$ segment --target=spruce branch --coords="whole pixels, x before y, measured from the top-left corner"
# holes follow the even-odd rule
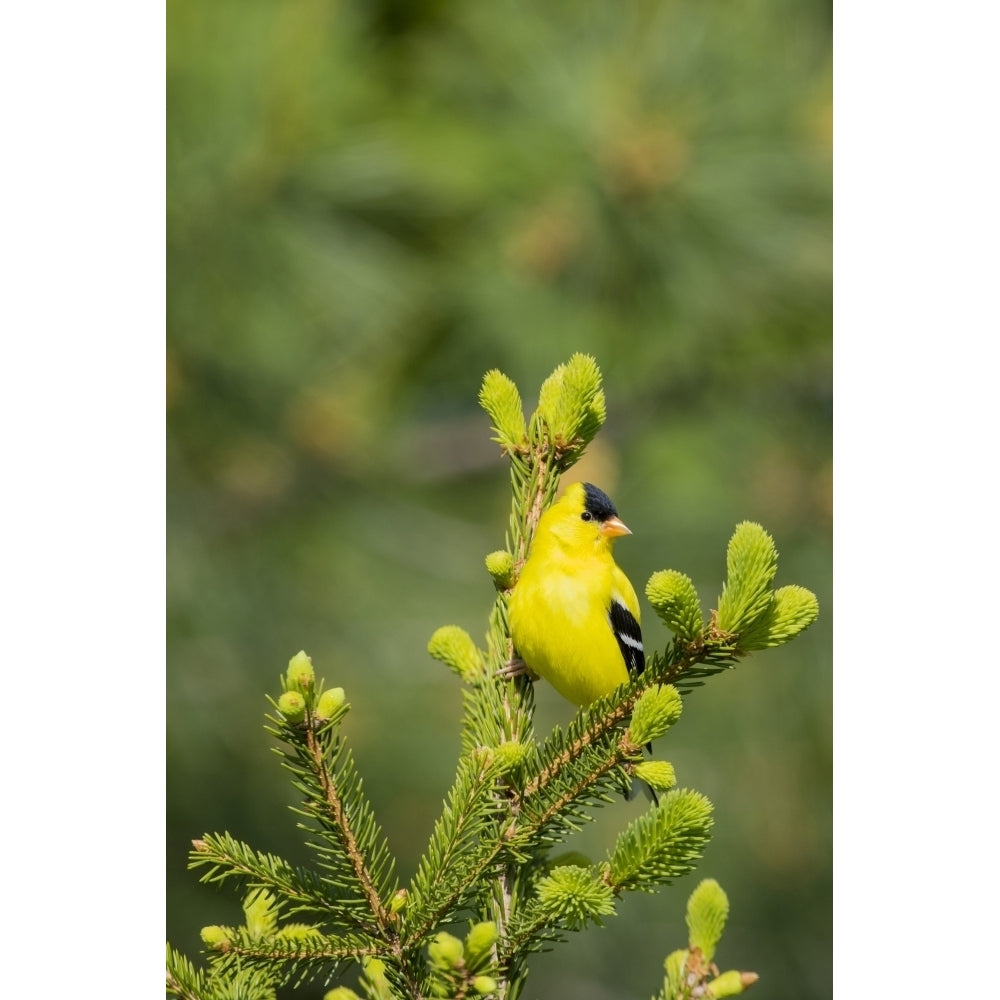
[[[220,884],[233,877],[249,888],[269,889],[291,905],[290,912],[323,915],[328,919],[348,923],[353,921],[357,914],[343,906],[339,896],[315,874],[306,869],[293,867],[277,856],[257,851],[227,833],[207,834],[193,842],[193,849],[190,854],[189,869],[210,866],[201,876],[200,882]]]
[[[376,940],[358,935],[347,935],[340,937],[327,937],[321,934],[307,936],[304,940],[278,934],[261,938],[248,933],[245,929],[237,928],[220,951],[217,963],[218,972],[223,976],[237,971],[258,971],[276,976],[276,986],[293,981],[301,982],[323,974],[333,976],[349,962],[362,962],[365,958],[381,954],[385,946]]]
[[[727,577],[719,603],[717,618],[719,629],[727,633],[738,634],[754,622],[765,610],[770,600],[770,587],[777,570],[777,552],[772,538],[761,526],[752,522],[742,522],[737,527],[729,543],[727,551]]]
[[[355,877],[363,892],[380,930],[391,935],[395,933],[393,919],[376,884],[377,880],[383,884],[386,897],[396,890],[394,886],[390,889],[393,866],[392,857],[386,844],[375,839],[379,834],[367,800],[360,797],[360,779],[354,785],[353,759],[339,747],[330,762],[340,762],[340,775],[328,763],[327,752],[313,727],[307,727],[306,732],[306,744],[323,793],[324,814],[316,800],[310,801],[310,807],[322,821],[322,829],[330,829],[329,818],[349,861]],[[343,786],[356,788],[358,834],[343,798],[337,787],[337,777],[343,778]],[[371,864],[359,845],[359,834],[373,848],[368,854],[376,856]]]
[[[464,941],[446,931],[438,932],[427,948],[430,970],[430,996],[452,998],[456,1000],[495,993],[499,985],[495,977],[494,948],[498,938],[497,926],[489,921],[481,921],[471,928]]]
[[[817,619],[819,612],[818,601],[812,592],[800,586],[790,585],[775,590],[764,613],[739,637],[738,642],[741,651],[748,652],[781,645],[800,633]]]
[[[575,865],[556,866],[536,883],[534,895],[525,903],[509,931],[498,958],[499,969],[506,971],[517,956],[542,950],[550,944],[565,940],[565,931],[579,931],[591,924],[601,926],[603,917],[616,915],[614,892],[602,880],[596,869]]]
[[[691,894],[688,901],[686,918],[689,934],[690,947],[699,949],[706,961],[712,962],[728,918],[729,910],[728,898],[717,881],[713,879],[703,879]]]
[[[339,721],[347,711],[344,705],[331,720],[319,720],[310,709],[301,725],[291,724],[288,720],[271,718],[268,730],[283,743],[274,750],[282,759],[282,765],[293,774],[293,786],[303,795],[303,802],[293,810],[307,819],[300,827],[317,837],[306,842],[318,855],[320,866],[327,871],[322,881],[334,891],[356,927],[363,932],[392,938],[395,933],[395,922],[386,902],[398,888],[394,875],[394,860],[362,788],[351,753],[339,733]]]
[[[646,596],[658,616],[682,641],[696,642],[704,630],[704,620],[698,595],[695,587],[689,576],[674,570],[664,570],[653,574],[647,583]]]
[[[671,952],[664,962],[665,975],[662,988],[652,1000],[716,1000],[741,994],[759,979],[755,972],[732,970],[721,973],[713,960],[728,917],[729,905],[725,892],[715,879],[703,879],[688,898],[686,917],[689,940],[688,947]]]
[[[735,651],[703,643],[691,649],[673,645],[665,653],[653,652],[643,673],[607,696],[580,710],[564,735],[557,727],[547,739],[540,756],[540,768],[527,782],[522,793],[522,800],[528,799],[556,779],[562,771],[591,747],[607,744],[614,732],[630,719],[638,701],[650,690],[664,686],[682,688],[690,685],[693,677],[707,676],[730,667],[735,659]],[[680,700],[668,695],[671,704],[679,716]],[[668,726],[677,718],[667,712]],[[634,741],[639,747],[648,739]],[[622,752],[621,759],[626,760],[630,754]]]
[[[542,386],[538,407],[529,421],[525,447],[510,450],[512,499],[508,545],[514,568],[503,575],[514,584],[543,511],[555,498],[560,474],[575,462],[604,421],[605,409],[600,372],[593,358],[575,354],[566,365],[560,365]],[[533,701],[526,678],[519,678],[499,686],[499,703],[485,691],[486,712],[470,714],[465,725],[467,742],[478,736],[487,747],[505,743],[526,744],[530,738]],[[523,856],[502,866],[493,885],[491,914],[504,938],[512,916],[514,900],[527,889]],[[511,659],[514,653],[506,611],[507,590],[501,589],[491,614],[488,642],[491,666],[496,673]],[[525,840],[516,836],[519,805],[513,786],[499,796],[510,811],[511,821],[504,834],[509,843]],[[487,376],[481,398],[488,396],[490,384],[496,397],[505,393],[511,414],[513,395],[506,385],[498,392],[499,380],[493,373]],[[498,851],[486,850],[477,867],[480,874],[489,870],[503,845],[497,845]],[[506,978],[498,987],[501,1000],[514,995]],[[490,416],[500,413],[498,405]]]
[[[513,454],[525,451],[527,434],[520,395],[514,382],[500,371],[494,369],[485,374],[479,396],[480,403],[490,417],[495,434],[494,440],[498,442],[505,453]]]
[[[190,961],[168,943],[166,951],[166,967],[167,971],[166,988],[168,994],[181,1000],[202,1000],[206,995],[205,974],[200,970],[196,969]]]
[[[645,760],[635,765],[633,773],[638,780],[645,783],[655,793],[668,791],[676,785],[676,775],[672,764],[667,761],[657,760]]]
[[[542,385],[537,409],[532,419],[531,427],[533,439],[547,441],[560,471],[565,471],[579,460],[585,448],[603,424],[606,417],[606,402],[601,386],[602,376],[593,356],[576,353],[566,363],[558,366]]]
[[[435,631],[428,643],[427,650],[432,657],[444,663],[462,679],[472,682],[483,674],[484,666],[482,655],[469,634],[463,629],[457,626],[443,626]]]
[[[460,760],[459,773],[408,890],[404,924],[404,948],[414,946],[434,928],[455,919],[474,893],[483,867],[482,844],[497,843],[499,839],[496,804],[492,791],[498,772],[496,756],[484,750]]]
[[[537,841],[542,844],[556,843],[594,817],[589,814],[594,808],[614,801],[613,792],[621,789],[622,767],[639,752],[639,747],[623,739],[606,741],[603,745],[592,744],[584,747],[567,760],[564,767],[551,772],[546,782],[535,785],[532,795],[521,799],[521,822],[518,829],[518,837],[523,842]]]
[[[675,790],[668,793],[659,807],[648,811],[637,818],[621,833],[609,858],[605,881],[616,894],[626,890],[653,891],[656,885],[667,884],[693,869],[707,845],[712,825],[712,805],[705,796],[690,790]]]

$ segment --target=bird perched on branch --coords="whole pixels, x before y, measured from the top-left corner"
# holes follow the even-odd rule
[[[632,533],[621,520],[611,499],[603,491],[589,483],[575,483],[541,516],[527,557],[509,602],[509,623],[516,652],[526,668],[548,681],[563,697],[582,707],[607,694],[644,669],[645,659],[639,622],[639,606],[634,588],[611,555],[614,538]]]
[[[637,596],[628,578],[613,560],[613,539],[630,533],[607,494],[590,483],[575,483],[542,515],[508,605],[508,618],[514,646],[519,658],[508,664],[507,676],[526,671],[546,679],[566,699],[579,706],[587,706],[643,671],[645,664]],[[646,783],[634,782],[630,799],[641,786],[655,803],[658,796]]]

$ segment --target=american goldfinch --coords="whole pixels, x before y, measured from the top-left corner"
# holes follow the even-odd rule
[[[639,620],[639,606],[634,587],[613,559],[612,547],[615,537],[631,534],[607,494],[590,483],[575,483],[542,515],[508,605],[511,634],[517,654],[528,669],[548,681],[564,697],[578,706],[588,705],[644,670],[645,660]]]

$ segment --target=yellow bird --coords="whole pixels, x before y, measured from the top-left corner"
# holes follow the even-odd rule
[[[516,653],[527,669],[548,681],[561,695],[578,706],[588,705],[644,670],[645,660],[639,620],[639,606],[634,587],[613,559],[612,548],[615,537],[631,534],[607,494],[590,483],[574,483],[540,518],[529,552],[509,601],[509,622]]]

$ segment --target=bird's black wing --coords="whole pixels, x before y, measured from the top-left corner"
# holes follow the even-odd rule
[[[639,622],[619,600],[613,598],[609,611],[609,620],[630,675],[636,676],[644,671],[645,664],[644,650]]]
[[[630,675],[637,676],[643,672],[645,665],[644,650],[639,622],[625,606],[617,600],[613,598],[609,611],[609,619]],[[641,786],[652,799],[653,803],[658,805],[658,797],[651,787],[642,782],[637,781],[635,786]],[[645,748],[647,752],[652,753],[651,743],[647,743]],[[635,787],[626,798],[632,798],[635,793]]]

